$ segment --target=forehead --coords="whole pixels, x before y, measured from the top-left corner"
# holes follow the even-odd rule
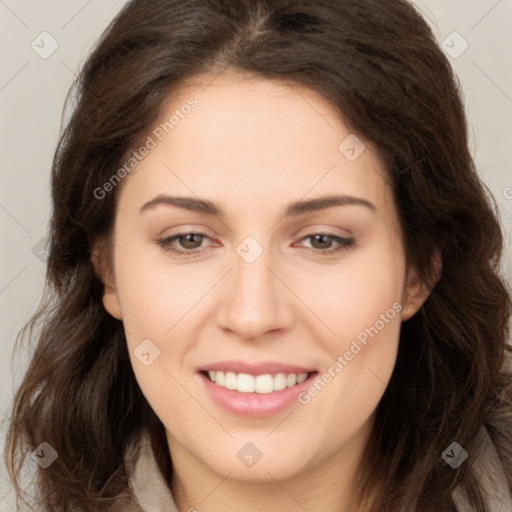
[[[301,197],[337,193],[372,196],[372,202],[384,204],[390,200],[386,174],[371,144],[352,133],[340,114],[324,97],[308,89],[287,82],[226,72],[216,77],[205,75],[183,84],[167,98],[161,107],[157,121],[147,132],[155,144],[149,153],[130,174],[126,184],[130,195],[143,196],[147,200],[153,195],[169,192],[215,198],[219,202],[238,202],[241,208],[248,201],[258,199],[266,202],[274,193],[285,203]]]

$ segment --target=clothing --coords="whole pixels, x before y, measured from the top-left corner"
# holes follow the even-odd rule
[[[128,507],[123,508],[123,512],[180,512],[175,503],[171,492],[157,463],[151,444],[151,439],[149,431],[145,429],[134,444],[129,447],[125,456],[125,467],[128,478],[130,488],[133,495],[133,503]]]
[[[475,466],[475,471],[478,475],[478,480],[482,484],[490,510],[493,512],[512,512],[512,495],[509,487],[500,461],[494,445],[484,426],[481,432],[483,447],[482,457]],[[459,489],[456,489],[454,495],[459,512],[473,512],[469,502]]]
[[[133,448],[127,454],[125,465],[128,474],[129,484],[134,497],[134,501],[130,508],[124,508],[125,512],[180,512],[175,503],[171,492],[157,464],[151,444],[150,433],[143,431]],[[482,428],[482,435],[484,446],[483,456],[475,466],[475,470],[479,475],[479,481],[484,483],[484,488],[492,512],[512,512],[512,496],[494,446],[485,428]],[[466,498],[460,491],[456,489],[454,497],[459,512],[473,512]],[[188,508],[186,512],[194,512],[194,503]],[[199,505],[195,506],[199,509]]]

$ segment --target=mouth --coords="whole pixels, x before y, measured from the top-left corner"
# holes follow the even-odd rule
[[[231,362],[212,365],[199,369],[197,373],[206,397],[223,410],[239,416],[244,416],[250,418],[259,418],[270,417],[288,409],[298,402],[298,396],[310,386],[318,374],[317,370],[304,367],[276,364],[249,365],[241,362],[235,363]]]
[[[285,389],[294,387],[302,383],[312,376],[316,371],[311,372],[291,373],[278,372],[274,374],[270,373],[256,375],[252,375],[247,373],[238,373],[230,371],[200,371],[211,382],[217,386],[242,393],[252,393],[267,394],[281,391]]]

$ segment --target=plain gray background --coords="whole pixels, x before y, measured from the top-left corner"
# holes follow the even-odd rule
[[[45,270],[43,241],[48,227],[50,211],[49,178],[51,163],[60,129],[64,99],[78,67],[101,32],[124,4],[125,0],[56,0],[48,1],[0,0],[0,27],[2,65],[0,70],[1,154],[0,221],[0,237],[2,246],[0,284],[0,436],[2,447],[14,389],[20,381],[28,359],[28,354],[19,354],[11,360],[16,335],[38,304],[42,294]],[[464,94],[471,133],[470,142],[480,175],[498,202],[507,242],[503,271],[509,280],[512,273],[512,174],[510,168],[512,147],[512,0],[416,0],[415,4],[428,21],[459,77]],[[0,466],[0,512],[13,511],[13,493],[2,462]],[[58,45],[54,52],[48,56],[52,46]]]

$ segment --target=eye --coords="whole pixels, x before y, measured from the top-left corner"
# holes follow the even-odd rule
[[[302,238],[301,240],[311,240],[311,244],[314,248],[307,247],[303,247],[303,249],[310,253],[324,255],[333,255],[342,251],[346,250],[355,245],[355,240],[328,233],[318,233],[314,234],[310,234]],[[334,248],[332,249],[333,243],[339,244]]]
[[[180,233],[163,239],[157,240],[157,243],[165,250],[181,255],[189,255],[201,252],[200,248],[203,240],[210,238],[205,233],[197,232],[189,232],[187,233]],[[185,250],[177,249],[173,243],[177,240]]]

